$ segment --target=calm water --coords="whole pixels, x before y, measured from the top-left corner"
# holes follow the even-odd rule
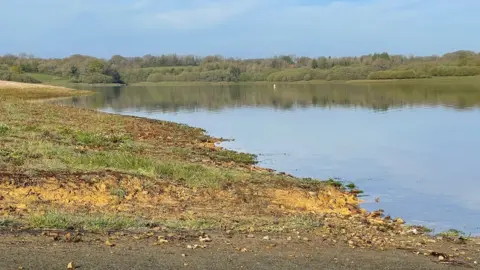
[[[131,87],[99,88],[96,96],[75,99],[66,103],[96,109],[107,112],[173,121],[204,128],[213,136],[232,138],[236,141],[223,144],[232,149],[259,154],[260,165],[304,177],[326,178],[335,177],[354,182],[366,192],[364,207],[371,210],[382,208],[388,214],[405,218],[409,223],[424,224],[438,231],[453,228],[480,235],[480,86],[464,84],[402,84],[364,85],[343,84],[321,85],[278,85],[275,91],[272,86]],[[380,203],[374,203],[375,197],[380,197]]]

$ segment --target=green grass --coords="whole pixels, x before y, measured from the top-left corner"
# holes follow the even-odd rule
[[[218,228],[220,223],[218,220],[201,218],[202,219],[193,219],[181,220],[177,219],[173,220],[167,220],[163,221],[155,222],[156,225],[164,226],[169,229],[176,230],[205,230],[214,229]]]
[[[448,231],[442,232],[438,234],[439,236],[455,238],[453,237],[464,237],[467,235],[464,232],[456,229],[449,229]]]
[[[0,218],[0,228],[4,228],[11,227],[18,224],[17,223],[15,220],[4,218]]]
[[[110,194],[114,196],[116,196],[121,199],[124,199],[127,195],[127,191],[125,189],[121,188],[111,188],[110,190]]]
[[[186,185],[189,187],[199,187],[220,188],[225,184],[241,177],[241,173],[229,171],[231,170],[205,166],[198,164],[194,164],[172,161],[162,161],[136,155],[123,151],[112,151],[108,152],[90,152],[82,154],[64,155],[60,158],[74,170],[82,170],[93,171],[101,169],[110,169],[138,174],[150,177],[158,177],[175,181]]]
[[[42,82],[44,84],[54,85],[59,86],[66,86],[70,84],[69,78],[65,78],[65,77],[51,75],[47,74],[35,73],[24,73],[27,75]]]
[[[103,146],[110,146],[133,142],[130,136],[122,134],[106,134],[94,133],[83,131],[77,131],[72,136],[76,144],[96,147]]]
[[[230,162],[232,161],[238,163],[250,165],[251,164],[255,164],[257,161],[257,156],[253,154],[238,152],[233,151],[229,150],[225,150],[223,151],[217,151],[209,153],[209,156],[216,160],[224,161],[226,162]]]
[[[7,133],[10,129],[6,124],[0,123],[0,136],[6,135]]]
[[[101,214],[90,214],[86,215],[72,214],[55,211],[51,211],[42,215],[38,214],[29,217],[28,221],[28,225],[35,228],[52,229],[80,229],[92,231],[117,230],[135,228],[141,228],[146,226],[146,222],[133,219],[129,217]]]

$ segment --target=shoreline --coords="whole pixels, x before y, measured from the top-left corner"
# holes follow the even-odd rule
[[[0,229],[20,232],[34,229],[68,231],[82,231],[86,233],[113,231],[161,231],[177,233],[183,231],[207,231],[238,234],[301,232],[307,238],[319,237],[333,243],[342,243],[352,248],[394,249],[403,248],[416,249],[438,245],[443,249],[463,236],[442,236],[443,241],[429,235],[422,227],[406,224],[401,218],[384,217],[382,211],[368,212],[360,207],[357,188],[348,188],[339,182],[297,178],[255,166],[257,161],[253,155],[231,151],[215,145],[221,139],[208,136],[203,129],[165,121],[103,113],[97,111],[50,104],[40,104],[11,98],[5,101],[0,100],[0,163],[1,167],[0,184]],[[38,87],[30,88],[23,84],[16,88],[16,95],[26,99],[36,99],[40,96],[76,95],[81,92]],[[454,254],[448,257],[453,260],[462,256]],[[0,97],[4,93],[0,83]]]

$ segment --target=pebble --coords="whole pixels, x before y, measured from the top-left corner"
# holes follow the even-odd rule
[[[209,239],[209,236],[202,237],[200,236],[199,238],[200,242],[211,242],[212,241],[210,237]]]
[[[417,235],[418,234],[418,230],[414,228],[414,229],[408,231],[408,233],[413,233],[411,234]]]
[[[289,235],[287,238],[287,241],[291,241],[292,239],[291,235],[290,237]]]
[[[394,223],[401,224],[405,224],[405,221],[404,220],[400,218],[396,218],[394,221],[396,222]]]
[[[241,251],[242,252],[247,252],[248,250],[246,248],[242,248]]]
[[[270,240],[270,237],[269,236],[265,236],[261,239],[266,240]]]
[[[249,238],[253,238],[256,237],[252,234],[250,234],[246,237]]]
[[[446,259],[442,256],[440,256],[438,257],[439,261],[442,261]]]
[[[160,244],[164,244],[170,242],[168,240],[164,239],[159,239],[158,242]]]

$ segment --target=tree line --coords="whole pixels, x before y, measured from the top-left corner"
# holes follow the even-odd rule
[[[115,55],[108,59],[104,59],[82,55],[73,55],[69,57],[45,59],[25,54],[0,56],[0,80],[7,80],[36,83],[41,81],[33,78],[31,74],[44,74],[64,78],[73,83],[87,83],[91,84],[104,83],[123,83],[179,81],[233,82],[246,81],[288,81],[286,82],[317,80],[354,80],[369,79],[373,80],[426,78],[440,76],[471,76],[480,75],[480,53],[463,50],[436,56],[415,56],[393,55],[386,53],[377,53],[356,57],[298,57],[291,55],[285,55],[260,59],[248,59],[226,58],[218,55],[201,57],[191,55],[181,56],[173,54],[156,56],[152,55],[146,55],[142,57],[127,57]]]

